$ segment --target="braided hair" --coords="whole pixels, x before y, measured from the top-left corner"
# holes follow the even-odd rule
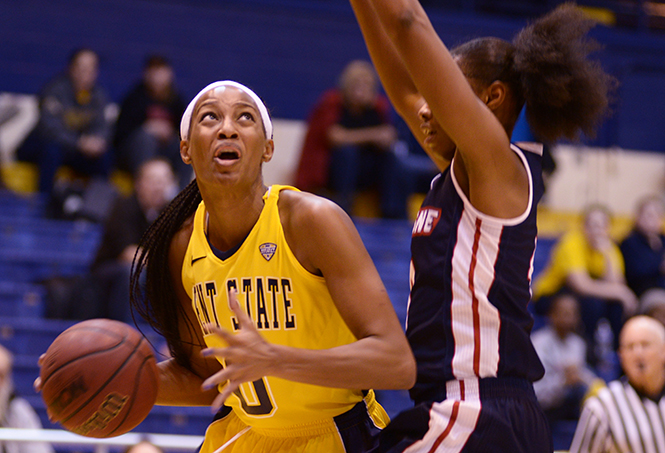
[[[535,135],[547,143],[563,137],[574,140],[582,133],[593,137],[597,124],[608,115],[609,96],[617,84],[616,79],[605,72],[597,61],[588,59],[589,54],[600,47],[597,42],[587,37],[587,32],[597,23],[572,3],[566,3],[528,25],[518,33],[511,43],[497,38],[478,38],[450,50],[453,55],[460,58],[460,66],[467,77],[476,79],[487,86],[498,79],[507,84],[513,93],[515,100],[513,113],[515,118],[526,104],[526,117]]]
[[[171,240],[188,218],[194,214],[202,199],[196,180],[194,180],[176,196],[151,225],[141,238],[138,251],[133,260],[130,278],[130,299],[132,307],[153,329],[164,337],[171,353],[179,365],[190,369],[190,362],[180,332],[180,319],[189,320],[184,314],[184,309],[178,299],[171,280],[168,259]],[[144,286],[141,277],[144,270],[146,278]],[[189,324],[187,329],[194,329]]]

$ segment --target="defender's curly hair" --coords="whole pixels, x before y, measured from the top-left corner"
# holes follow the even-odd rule
[[[132,307],[153,329],[164,337],[171,353],[179,365],[190,369],[190,360],[181,337],[180,318],[187,320],[182,306],[176,295],[170,275],[168,259],[171,240],[184,223],[196,210],[202,199],[196,180],[193,180],[163,211],[143,235],[132,265],[130,280],[130,299]],[[146,275],[145,288],[140,277],[145,269]],[[190,325],[186,327],[193,330],[194,326]]]
[[[597,42],[587,37],[587,32],[597,23],[572,3],[564,3],[548,14],[528,25],[515,36],[512,43],[496,38],[479,38],[458,46],[451,51],[453,55],[461,57],[463,70],[467,77],[474,78],[487,85],[497,80],[507,83],[515,97],[515,118],[526,103],[526,117],[535,135],[545,142],[551,142],[563,137],[574,140],[582,133],[593,136],[597,126],[608,114],[609,98],[617,83],[616,79],[604,71],[599,62],[588,59],[589,54],[600,48]]]

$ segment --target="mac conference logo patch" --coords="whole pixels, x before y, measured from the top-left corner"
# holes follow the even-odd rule
[[[259,246],[260,254],[269,262],[274,255],[276,250],[276,244],[272,243],[264,243]]]

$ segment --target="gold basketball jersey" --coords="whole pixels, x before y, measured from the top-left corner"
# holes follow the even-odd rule
[[[206,236],[206,209],[202,201],[195,214],[194,226],[182,269],[183,284],[190,297],[208,346],[221,346],[222,340],[207,331],[206,325],[211,323],[231,331],[238,331],[238,322],[228,304],[228,290],[237,289],[238,303],[247,312],[264,339],[270,343],[309,349],[325,349],[351,343],[356,340],[335,307],[324,278],[311,274],[296,259],[285,240],[277,205],[281,190],[298,190],[292,187],[272,185],[264,196],[264,207],[257,222],[238,250],[223,261],[212,250]],[[345,412],[363,399],[361,390],[337,389],[299,383],[269,376],[244,384],[226,402],[245,424],[263,428],[280,428],[333,417]]]

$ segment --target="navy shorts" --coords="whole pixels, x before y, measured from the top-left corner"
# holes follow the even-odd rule
[[[394,453],[398,452],[417,453],[551,453],[553,449],[551,433],[547,420],[537,401],[531,383],[525,380],[508,378],[488,378],[477,380],[451,381],[446,383],[446,398],[440,402],[421,403],[413,408],[402,412],[379,434],[377,444],[372,453]]]

